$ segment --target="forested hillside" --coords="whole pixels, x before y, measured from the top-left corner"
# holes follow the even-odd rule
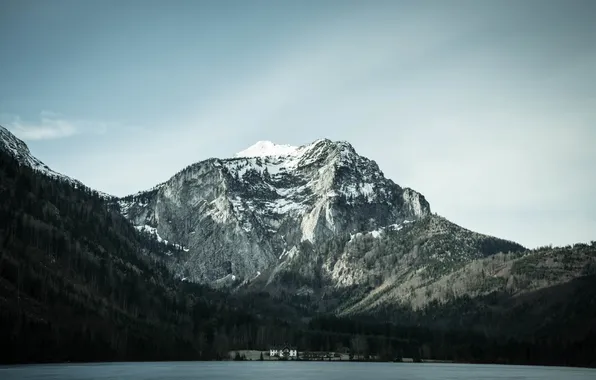
[[[51,179],[17,163],[13,157],[0,150],[0,340],[2,348],[1,362],[138,360],[175,360],[209,358],[225,355],[228,347],[227,331],[256,325],[252,314],[237,311],[226,295],[202,286],[175,281],[158,258],[174,248],[141,235],[119,214],[108,209],[100,195],[88,189],[75,189],[67,182]]]

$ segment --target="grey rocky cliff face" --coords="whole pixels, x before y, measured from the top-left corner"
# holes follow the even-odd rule
[[[135,225],[155,232],[159,237],[184,246],[184,250],[172,256],[170,264],[181,277],[200,282],[224,281],[229,278],[238,281],[253,279],[266,270],[275,272],[275,268],[302,254],[305,244],[321,245],[338,237],[398,224],[408,220],[417,220],[430,214],[429,204],[422,195],[410,189],[404,189],[385,177],[375,162],[358,155],[349,143],[320,140],[309,145],[288,149],[279,153],[250,149],[236,157],[228,159],[210,159],[190,166],[175,175],[169,180],[153,189],[120,199],[119,203],[123,213]]]

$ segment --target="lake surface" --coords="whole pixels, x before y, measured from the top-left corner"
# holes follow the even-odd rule
[[[158,363],[121,363],[0,366],[0,379],[5,380],[38,379],[66,380],[70,379],[91,380],[125,379],[140,380],[149,380],[224,379],[228,380],[241,379],[275,379],[290,380],[299,379],[358,380],[362,379],[369,380],[418,380],[427,379],[450,380],[460,379],[481,380],[504,379],[527,380],[592,380],[596,379],[596,369],[491,365],[481,365],[414,363],[373,363],[277,362],[160,362]]]

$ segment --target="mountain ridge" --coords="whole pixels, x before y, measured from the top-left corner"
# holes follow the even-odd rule
[[[264,289],[274,293],[282,289],[292,289],[296,295],[307,294],[341,293],[344,288],[374,285],[370,292],[336,305],[338,313],[348,314],[377,309],[381,304],[404,303],[418,307],[434,300],[424,295],[436,291],[435,287],[463,269],[499,252],[513,254],[529,251],[517,243],[470,231],[433,214],[424,196],[409,188],[402,188],[386,177],[375,162],[359,155],[349,142],[320,139],[302,146],[279,145],[268,141],[261,141],[229,158],[212,158],[192,164],[153,188],[120,198],[100,194],[125,216],[140,233],[144,233],[169,247],[165,263],[178,279],[237,289],[244,286],[257,291]],[[0,146],[21,163],[45,175],[68,183],[75,187],[87,188],[78,181],[53,171],[30,153],[27,145],[0,126]],[[355,222],[345,221],[355,214],[370,215]],[[197,246],[207,246],[204,250],[197,252]],[[183,208],[187,213],[176,215]],[[202,180],[208,179],[206,189]]]
[[[528,250],[516,243],[473,232],[430,212],[430,207],[417,211],[403,196],[408,192],[397,185],[363,192],[365,179],[383,178],[373,162],[351,155],[342,165],[342,149],[322,143],[316,151],[327,153],[307,157],[299,179],[291,173],[269,173],[269,168],[283,166],[278,158],[261,157],[227,161],[212,159],[189,166],[171,180],[125,199],[103,197],[89,188],[79,187],[32,167],[4,143],[0,145],[0,299],[0,337],[10,353],[1,362],[120,360],[160,360],[224,358],[229,349],[263,348],[282,339],[303,349],[328,351],[339,345],[392,360],[396,355],[462,361],[531,364],[595,365],[593,356],[596,334],[594,293],[596,277],[596,243]],[[237,263],[229,262],[215,282],[199,276],[186,278],[194,248],[187,237],[200,233],[206,254],[232,254],[225,259],[254,259],[255,252],[270,253],[271,262],[241,278]],[[308,215],[322,202],[314,238],[307,240],[297,215]],[[287,195],[291,207],[308,206],[306,210],[295,209],[286,222],[276,219],[275,203]],[[265,207],[264,211],[234,209],[228,195],[243,195],[240,205]],[[282,238],[295,244],[279,252],[271,250]],[[130,225],[135,216],[156,225]],[[210,194],[215,202],[187,203]],[[329,219],[342,228],[329,229]],[[244,221],[250,222],[251,231],[243,230]],[[278,229],[267,232],[267,222]],[[184,209],[188,214],[174,215]],[[207,287],[189,281],[213,285]]]

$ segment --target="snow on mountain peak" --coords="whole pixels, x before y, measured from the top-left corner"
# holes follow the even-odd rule
[[[235,157],[259,157],[282,156],[293,156],[298,154],[299,148],[294,146],[288,145],[284,145],[276,144],[270,141],[260,141],[248,148],[236,154]]]

